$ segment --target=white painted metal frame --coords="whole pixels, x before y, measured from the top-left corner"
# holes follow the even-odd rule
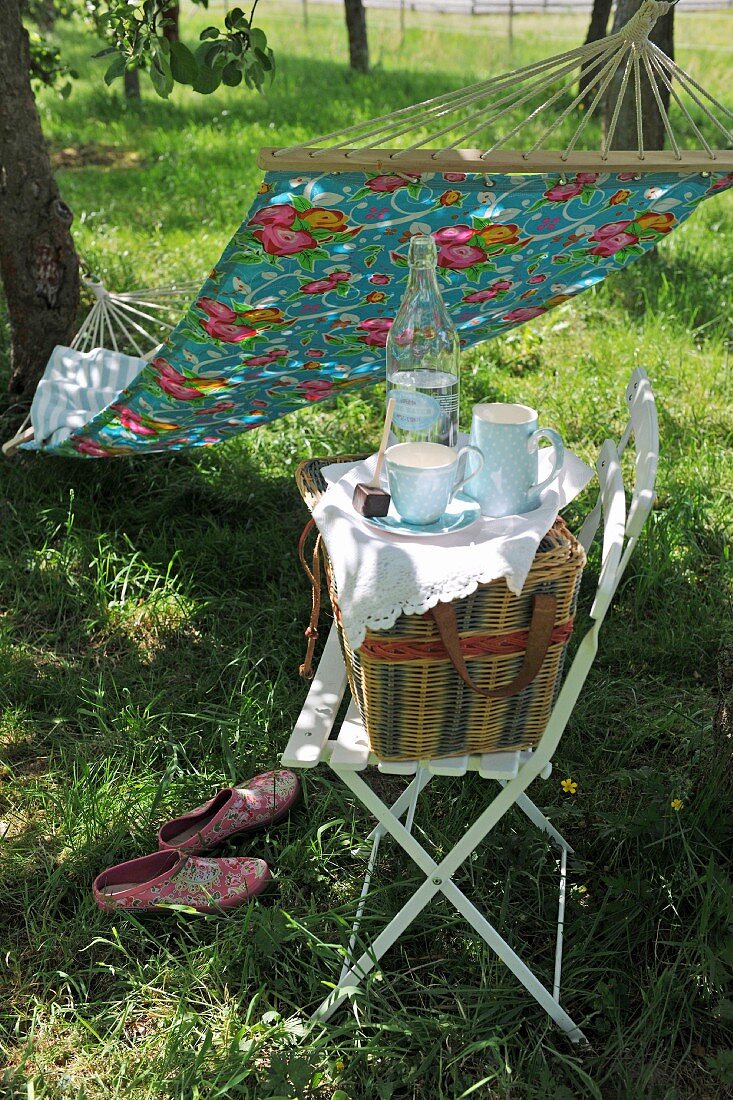
[[[524,792],[536,777],[549,777],[555,752],[597,652],[599,631],[653,502],[658,452],[657,416],[651,386],[644,371],[636,369],[625,392],[631,416],[618,448],[608,439],[601,449],[596,466],[600,485],[598,503],[584,523],[580,538],[588,549],[603,518],[602,560],[596,595],[590,613],[592,625],[580,643],[537,750],[396,763],[380,762],[373,756],[353,699],[336,739],[329,739],[347,686],[346,673],[335,627],[331,631],[308,696],[281,760],[283,767],[308,769],[325,762],[374,816],[378,824],[367,839],[372,848],[340,979],[312,1017],[311,1025],[325,1022],[439,892],[451,902],[574,1043],[585,1041],[582,1031],[560,1004],[560,991],[568,854],[574,850]],[[514,804],[560,848],[560,886],[553,986],[550,992],[452,879],[459,868]],[[437,863],[411,833],[418,798],[436,775],[464,775],[470,770],[499,783],[501,790],[445,857]],[[360,927],[381,840],[389,833],[424,873],[424,881],[359,957],[354,958]],[[390,808],[360,776],[372,764],[382,772],[411,777],[408,786]],[[619,450],[623,452],[633,435],[636,453],[635,480],[627,518]]]

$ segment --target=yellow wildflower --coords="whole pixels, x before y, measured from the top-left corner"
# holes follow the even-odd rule
[[[568,777],[568,778],[561,780],[561,787],[564,793],[574,795],[577,791],[577,782]]]
[[[678,798],[674,798],[670,804],[672,809],[678,812],[685,806],[682,800]]]

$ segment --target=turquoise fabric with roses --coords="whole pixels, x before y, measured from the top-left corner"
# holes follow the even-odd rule
[[[411,177],[352,173],[305,176],[268,173],[248,214],[190,308],[157,355],[111,405],[65,441],[46,450],[68,455],[98,457],[177,449],[219,442],[306,405],[383,379],[386,338],[405,286],[407,246],[412,233],[432,233],[438,248],[438,273],[444,297],[466,349],[541,315],[632,262],[686,220],[702,200],[733,186],[733,174],[577,174],[566,181],[544,175],[482,177],[450,172]]]

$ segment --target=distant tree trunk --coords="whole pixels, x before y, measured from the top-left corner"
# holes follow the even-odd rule
[[[643,65],[640,66],[641,95],[644,148],[650,150],[664,148],[665,130],[661,114]],[[633,67],[611,144],[614,149],[637,149],[638,142]],[[674,7],[669,12],[658,20],[651,33],[650,37],[670,58],[674,58],[673,26]],[[640,7],[642,0],[618,0],[612,32],[619,30]],[[618,97],[624,68],[623,62],[611,85],[606,109],[605,128],[607,133]],[[660,81],[658,88],[665,111],[669,110],[670,93]]]
[[[124,94],[126,99],[132,99],[139,100],[141,97],[139,74],[139,70],[136,69],[132,70],[126,70],[124,74]]]
[[[349,43],[350,64],[352,69],[365,73],[369,72],[369,58],[367,34],[366,17],[363,0],[345,0],[345,12]]]
[[[20,16],[24,0],[2,0],[0,7],[0,271],[9,313],[11,340],[11,393],[30,396],[55,345],[70,343],[79,296],[79,265],[70,231],[73,214],[61,198],[53,174],[30,83],[29,41]]]
[[[170,42],[175,42],[179,41],[179,17],[180,13],[178,4],[173,4],[169,7],[167,7],[163,13],[166,23],[163,29],[163,33],[166,39]]]
[[[589,26],[585,41],[585,46],[600,40],[607,35],[608,22],[612,6],[613,0],[594,0]],[[588,80],[588,64],[584,64],[581,68],[579,77],[578,94],[584,95],[584,100],[591,97],[597,86],[586,96],[586,88]],[[594,74],[591,72],[591,79]]]

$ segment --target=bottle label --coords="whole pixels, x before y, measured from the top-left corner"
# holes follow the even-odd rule
[[[393,423],[402,430],[414,432],[426,431],[433,425],[440,415],[441,407],[437,399],[419,392],[396,389],[390,392],[388,396],[396,398],[396,403],[393,418]]]

